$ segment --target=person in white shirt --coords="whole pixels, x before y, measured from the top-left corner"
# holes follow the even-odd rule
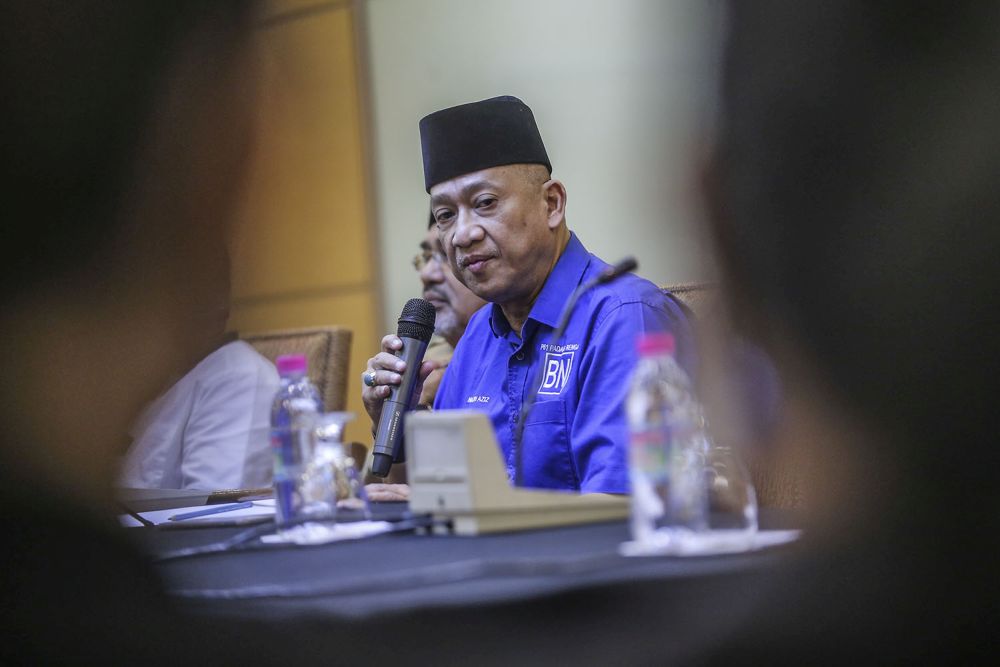
[[[146,409],[132,429],[133,444],[127,455],[121,484],[126,488],[217,489],[266,487],[271,482],[272,462],[269,444],[270,407],[279,385],[279,379],[274,365],[243,341],[235,340],[214,350]]]
[[[214,490],[263,487],[271,484],[273,467],[269,444],[270,407],[280,384],[275,366],[247,344],[225,331],[230,309],[230,264],[227,251],[221,247],[216,253],[225,259],[209,267],[198,288],[188,294],[187,316],[193,330],[201,335],[201,353],[190,360],[189,371],[145,409],[130,429],[133,442],[125,458],[120,484],[127,488],[156,488]]]

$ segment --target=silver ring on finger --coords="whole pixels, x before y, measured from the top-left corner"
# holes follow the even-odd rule
[[[363,383],[368,387],[374,387],[376,383],[375,382],[375,370],[370,370],[363,373],[362,376]]]

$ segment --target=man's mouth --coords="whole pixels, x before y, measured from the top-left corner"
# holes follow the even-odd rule
[[[440,293],[435,291],[425,291],[423,294],[423,298],[429,302],[438,310],[448,305],[448,301],[446,297]]]
[[[492,255],[480,254],[474,254],[461,257],[459,261],[460,267],[469,270],[471,273],[476,274],[480,273],[484,270],[487,263],[494,258]]]

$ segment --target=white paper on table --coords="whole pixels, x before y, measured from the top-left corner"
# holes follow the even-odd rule
[[[252,500],[253,506],[246,508],[242,508],[179,521],[171,521],[169,517],[185,513],[208,509],[214,506],[206,505],[142,512],[138,514],[155,525],[169,524],[174,525],[192,525],[208,523],[238,523],[242,520],[257,518],[273,517],[275,513],[275,499]],[[127,514],[119,516],[120,524],[126,527],[140,527],[144,525],[137,519]]]
[[[302,545],[315,545],[338,541],[358,539],[372,536],[390,531],[392,527],[391,522],[366,520],[362,521],[335,524],[307,522],[276,534],[262,536],[261,541],[268,544],[281,543],[292,543]]]
[[[801,530],[760,530],[756,531],[736,530],[714,530],[697,532],[682,528],[662,528],[653,533],[647,540],[623,542],[619,548],[619,553],[624,556],[701,556],[747,552],[789,543],[799,538]]]

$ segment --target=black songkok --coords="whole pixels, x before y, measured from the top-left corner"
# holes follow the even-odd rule
[[[514,164],[542,164],[551,172],[551,165],[530,108],[519,99],[511,96],[503,96],[443,109],[426,116],[419,122],[423,157],[425,187],[428,192],[435,185],[462,175],[493,167]]]

